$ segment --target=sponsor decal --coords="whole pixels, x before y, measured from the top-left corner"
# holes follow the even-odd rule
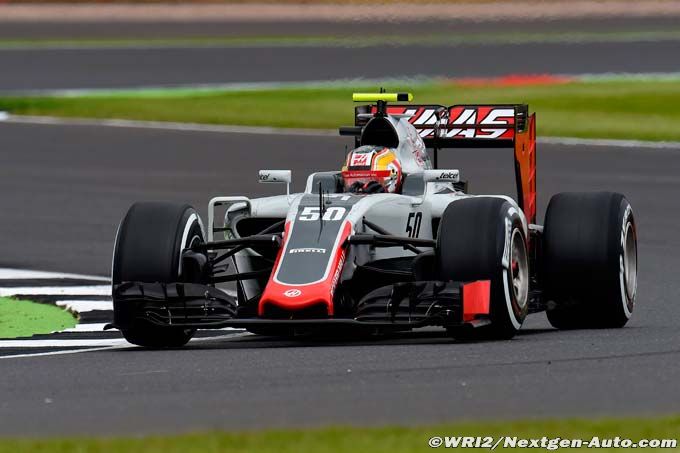
[[[628,227],[630,214],[632,213],[632,209],[630,205],[629,204],[624,212],[624,213],[622,221],[621,230],[620,242],[621,248],[623,251],[625,248],[625,243],[627,227]]]
[[[431,108],[420,107],[416,108],[388,107],[388,114],[411,114],[409,122],[416,127],[420,138],[433,138],[435,134],[435,129],[438,124],[440,131],[439,136],[454,139],[512,139],[514,135],[515,109],[506,107],[482,106],[467,107],[463,106],[453,106],[439,115]],[[490,126],[482,129],[478,126]]]
[[[429,156],[427,153],[425,145],[423,140],[418,132],[414,130],[409,128],[407,136],[407,141],[414,157],[414,158],[420,167],[426,167],[429,162]],[[428,131],[430,129],[426,129],[422,132]]]
[[[479,138],[494,139],[501,138],[509,132],[514,124],[514,109],[510,108],[457,108],[453,107],[449,113],[448,128],[445,135],[448,138]],[[466,125],[476,126],[483,125],[489,125],[490,129],[469,128],[465,128]]]
[[[629,226],[631,226],[630,217],[632,213],[632,208],[629,204],[625,209],[623,216],[620,235],[620,241],[621,253],[619,256],[619,276],[621,289],[622,301],[627,315],[630,316],[629,302],[634,302],[636,295],[637,279],[633,282],[629,282],[627,278],[626,257],[626,242]],[[630,234],[635,234],[635,232],[631,230]]]
[[[291,298],[298,297],[301,295],[302,295],[302,291],[298,289],[288,289],[290,290],[286,290],[283,294],[287,297]]]
[[[323,254],[327,253],[325,248],[295,248],[288,251],[289,254],[302,253],[318,253]]]
[[[437,179],[442,180],[448,180],[457,179],[458,177],[458,173],[456,172],[442,172]]]
[[[334,294],[335,290],[341,274],[342,270],[344,266],[346,254],[344,248],[341,252],[341,256],[337,267],[334,273],[331,284],[331,294]]]
[[[291,177],[291,170],[260,170],[258,173],[258,181],[261,183],[282,183],[280,182],[290,183]]]
[[[410,122],[415,125],[434,125],[437,119],[436,110],[431,108],[429,109],[422,109],[418,114],[413,116]]]
[[[391,174],[391,170],[349,170],[341,172],[344,178],[371,178],[390,177],[392,173]]]
[[[350,165],[351,167],[358,166],[368,166],[369,164],[369,158],[373,155],[372,151],[371,153],[353,153]]]
[[[506,269],[510,269],[510,252],[512,233],[512,221],[510,217],[505,217],[505,241],[503,254],[502,259],[502,266]]]

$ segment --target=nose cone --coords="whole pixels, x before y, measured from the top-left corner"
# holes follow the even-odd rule
[[[286,312],[293,316],[313,307],[325,306],[327,316],[334,315],[333,296],[345,263],[346,253],[345,243],[351,232],[351,224],[346,221],[325,222],[321,230],[318,222],[298,220],[294,224],[286,224],[284,244],[279,254],[271,277],[259,302],[258,315],[264,318],[273,311],[277,313]]]
[[[268,285],[258,307],[258,316],[266,318],[301,318],[309,317],[313,313],[315,317],[327,317],[333,315],[333,310],[332,293],[327,285],[314,285],[307,288],[303,288],[291,287],[288,289],[282,285],[272,288]]]

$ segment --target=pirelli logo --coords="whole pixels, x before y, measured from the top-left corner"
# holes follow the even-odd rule
[[[290,249],[288,253],[290,254],[307,253],[314,253],[323,254],[327,253],[325,248],[293,248],[295,249]]]

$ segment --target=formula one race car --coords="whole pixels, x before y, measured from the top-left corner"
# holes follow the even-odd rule
[[[197,329],[235,327],[266,335],[298,335],[350,330],[371,334],[439,325],[457,339],[509,339],[518,332],[527,314],[546,310],[550,323],[559,329],[621,327],[629,320],[635,302],[637,278],[636,226],[630,204],[618,193],[560,193],[551,198],[543,226],[536,225],[536,159],[535,114],[529,115],[527,105],[386,105],[390,102],[411,101],[411,94],[354,94],[354,101],[368,103],[355,108],[355,126],[340,128],[340,134],[354,136],[355,147],[348,153],[342,171],[309,174],[304,193],[252,199],[242,196],[217,197],[209,201],[207,230],[193,207],[166,203],[135,203],[119,225],[113,259],[114,327],[120,329],[129,342],[148,347],[176,347],[187,343]],[[491,148],[513,148],[518,201],[506,196],[470,195],[457,169],[437,169],[437,151],[449,148]],[[291,184],[291,172],[283,170],[261,170],[259,182]],[[224,222],[215,222],[224,213]]]

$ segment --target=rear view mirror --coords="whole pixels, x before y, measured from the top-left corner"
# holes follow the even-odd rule
[[[291,170],[260,170],[258,175],[258,179],[260,183],[290,183],[292,179],[292,174]]]
[[[286,194],[290,196],[290,184],[292,180],[292,174],[291,170],[260,170],[258,174],[258,181],[261,183],[285,183],[287,188]]]

